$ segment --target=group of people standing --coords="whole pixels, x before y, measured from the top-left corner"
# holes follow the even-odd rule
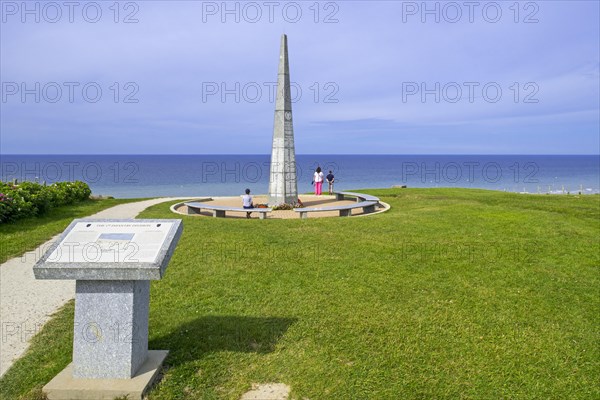
[[[317,167],[314,173],[313,178],[313,183],[315,187],[315,195],[322,195],[322,187],[325,180],[328,182],[328,189],[329,195],[333,195],[333,191],[335,178],[331,170],[327,176],[325,176],[320,167]],[[243,208],[248,210],[252,209],[256,206],[253,203],[253,198],[250,189],[245,189],[245,195],[242,196],[242,202]],[[251,218],[251,212],[249,211],[245,214],[247,218]]]
[[[313,178],[313,183],[315,187],[315,195],[322,195],[322,187],[325,179],[328,183],[328,189],[329,195],[333,195],[333,190],[335,178],[331,170],[327,176],[325,176],[320,167],[317,167],[314,173]]]

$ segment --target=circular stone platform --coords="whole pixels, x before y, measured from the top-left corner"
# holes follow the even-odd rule
[[[203,217],[213,217],[212,213],[208,210],[204,210],[199,214],[187,215],[187,207],[184,203],[193,201],[222,206],[241,207],[242,200],[241,196],[221,197],[207,197],[199,198],[175,204],[171,207],[171,211],[188,216]],[[352,199],[348,200],[336,200],[336,196],[323,195],[319,196],[313,195],[300,195],[300,199],[303,203],[305,208],[313,208],[355,204],[356,200]],[[275,210],[267,214],[267,219],[300,219],[299,213],[292,210]],[[352,210],[352,216],[362,216],[373,215],[387,211],[390,207],[388,204],[380,201],[381,208],[372,213],[364,213],[362,208],[357,208]],[[321,212],[308,212],[308,218],[314,218],[339,217],[339,211],[325,211]],[[226,219],[233,218],[246,219],[246,213],[227,211]],[[267,195],[255,195],[253,199],[254,204],[267,204]],[[251,219],[259,219],[258,213],[251,214]]]

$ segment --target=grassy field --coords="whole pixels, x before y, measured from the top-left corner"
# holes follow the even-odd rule
[[[134,201],[139,201],[139,199],[103,199],[99,200],[91,200],[67,206],[60,207],[52,210],[45,215],[39,217],[35,217],[19,220],[13,223],[8,223],[0,224],[0,263],[34,249],[65,229],[73,219],[88,216],[108,208],[116,205]]]
[[[598,399],[600,395],[600,297],[600,196],[539,196],[464,189],[367,190],[392,206],[391,211],[370,217],[297,220],[245,220],[184,217],[184,233],[164,279],[151,284],[150,349],[170,349],[161,381],[150,393],[149,399],[237,399],[255,383],[280,382],[291,386],[294,399]],[[70,361],[73,305],[69,303],[35,339],[29,351],[0,381],[2,399],[39,399],[40,388]],[[140,216],[147,218],[174,218],[167,203],[151,207]]]

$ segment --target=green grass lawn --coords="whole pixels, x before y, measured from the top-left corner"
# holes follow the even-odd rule
[[[21,255],[26,252],[34,249],[64,230],[73,219],[88,216],[108,208],[116,205],[141,200],[139,199],[102,199],[98,200],[90,200],[72,205],[64,206],[53,209],[43,216],[35,217],[19,220],[13,223],[6,223],[0,224],[0,263],[3,263],[9,259]]]
[[[151,284],[150,349],[170,349],[161,380],[150,393],[149,399],[237,399],[255,383],[280,382],[291,386],[294,399],[598,399],[600,395],[600,292],[600,197],[527,195],[467,189],[397,189],[363,191],[378,196],[393,207],[387,213],[361,218],[325,218],[302,220],[255,220],[184,217],[184,232],[164,279]],[[29,352],[0,381],[2,396],[7,399],[38,399],[41,387],[70,361],[73,309],[70,303],[35,337]],[[151,207],[140,216],[147,218],[175,218],[167,203]]]

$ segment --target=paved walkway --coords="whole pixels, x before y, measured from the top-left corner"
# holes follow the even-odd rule
[[[319,196],[313,195],[298,195],[306,208],[315,208],[356,204],[356,200],[336,200],[336,196],[324,195]],[[230,196],[228,197],[212,197],[213,201],[201,201],[199,202],[222,206],[237,207],[241,207],[241,196]],[[299,213],[292,210],[279,210],[268,213],[267,219],[300,219]],[[323,212],[313,212],[309,213],[308,218],[316,218],[339,217],[339,211],[325,211]],[[268,201],[267,196],[262,195],[258,195],[253,197],[254,204],[266,204]],[[226,214],[227,218],[246,218],[246,212],[230,212]],[[367,215],[362,208],[357,208],[351,211],[352,216]],[[204,209],[201,213],[196,215],[212,217],[212,212]],[[183,214],[187,214],[187,206],[181,206],[176,210]],[[255,219],[259,218],[258,213],[253,213],[251,217]]]
[[[4,374],[17,358],[22,356],[29,346],[29,341],[51,317],[55,312],[69,300],[75,297],[75,281],[55,280],[35,280],[32,267],[53,241],[57,239],[58,235],[36,249],[20,257],[9,260],[0,266],[0,322],[1,329],[0,352],[0,377]],[[94,218],[134,218],[142,211],[150,206],[163,202],[175,200],[179,198],[159,198],[137,202],[119,205],[90,216]]]

